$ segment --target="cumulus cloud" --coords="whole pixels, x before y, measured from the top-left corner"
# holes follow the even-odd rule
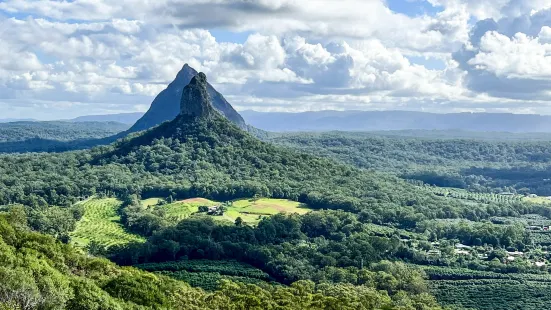
[[[484,70],[494,73],[497,77],[528,79],[547,79],[551,78],[551,44],[541,43],[539,38],[528,37],[526,34],[518,33],[511,38],[494,31],[485,34],[482,38],[480,44],[479,51],[474,58],[470,59],[468,63],[479,70]]]
[[[460,68],[466,72],[465,84],[472,92],[484,93],[494,97],[518,100],[525,100],[527,105],[531,105],[535,101],[543,101],[551,99],[551,73],[550,40],[551,28],[546,25],[551,25],[551,9],[543,7],[535,10],[539,1],[507,1],[505,8],[523,8],[525,14],[520,14],[515,10],[515,14],[498,19],[486,19],[477,22],[472,29],[469,42],[460,50],[454,54],[454,58],[459,64]]]
[[[287,110],[326,109],[405,109],[438,111],[497,110],[540,111],[551,93],[550,76],[551,10],[545,0],[427,0],[440,8],[435,14],[409,15],[392,11],[384,0],[258,0],[174,0],[142,1],[83,0],[67,1],[45,0],[7,0],[0,3],[0,104],[14,104],[11,114],[20,113],[29,107],[41,113],[50,107],[58,113],[82,114],[142,110],[149,105],[153,97],[171,81],[184,63],[208,74],[209,80],[239,108]],[[230,41],[215,37],[211,29],[247,33],[245,40]]]

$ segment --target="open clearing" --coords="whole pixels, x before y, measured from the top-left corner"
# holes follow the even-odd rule
[[[537,197],[525,197],[523,198],[524,200],[525,201],[538,204],[551,204],[551,199],[550,199],[547,197],[539,196],[535,196]]]
[[[148,198],[150,199],[141,200],[141,204],[145,207],[148,207],[156,205],[163,200],[160,198]]]
[[[261,218],[280,213],[292,213],[305,214],[311,210],[304,204],[290,200],[280,199],[260,198],[262,199],[243,199],[232,201],[231,202],[223,216],[216,216],[215,218],[228,221],[233,222],[240,216],[247,224],[255,224],[259,222]],[[203,198],[192,198],[183,200],[161,206],[165,211],[167,216],[182,220],[198,212],[199,206],[219,206],[223,203]],[[152,199],[142,200],[143,206],[152,206],[146,202],[155,201]]]
[[[72,243],[80,247],[84,247],[93,241],[106,248],[114,245],[118,245],[133,242],[142,242],[146,240],[136,235],[126,232],[120,221],[120,216],[116,213],[121,204],[120,201],[114,198],[106,198],[104,199],[92,199],[82,203],[84,207],[85,211],[83,218],[77,223],[76,228],[70,235]]]
[[[261,198],[263,199],[244,199],[232,201],[223,217],[230,221],[234,221],[240,216],[246,223],[255,224],[262,218],[268,216],[280,213],[293,213],[304,214],[310,211],[312,211],[304,204],[290,200],[280,199]]]

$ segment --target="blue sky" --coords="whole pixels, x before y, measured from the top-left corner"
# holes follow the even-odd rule
[[[170,83],[185,62],[204,73],[238,110],[289,111],[361,109],[430,111],[443,113],[467,111],[551,114],[551,10],[544,0],[263,0],[246,3],[242,0],[159,0],[151,3],[138,0],[60,1],[5,0],[0,2],[0,107],[1,117],[51,119],[68,118],[80,115],[145,111],[155,96]]]
[[[442,12],[444,8],[441,6],[437,6],[432,4],[427,1],[419,0],[387,0],[386,2],[389,8],[395,12],[404,14],[413,17],[426,15],[433,16],[437,13]]]

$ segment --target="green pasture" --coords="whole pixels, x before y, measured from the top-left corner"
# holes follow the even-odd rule
[[[70,235],[72,243],[80,247],[85,247],[93,241],[106,248],[116,245],[125,244],[131,242],[143,242],[144,239],[136,235],[126,232],[120,221],[120,217],[117,212],[121,204],[119,200],[112,198],[99,199],[95,198],[82,202],[85,210],[84,216],[77,224],[75,229]]]

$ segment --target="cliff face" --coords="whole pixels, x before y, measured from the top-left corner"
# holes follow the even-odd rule
[[[206,76],[204,73],[200,73],[193,77],[188,85],[183,89],[182,96],[180,103],[180,114],[183,115],[201,118],[210,118],[216,113],[212,105],[212,101],[207,89],[208,85]]]
[[[163,122],[172,120],[180,113],[181,109],[180,105],[184,87],[190,83],[193,78],[199,73],[186,63],[177,75],[174,81],[169,84],[167,88],[160,93],[153,101],[150,108],[141,119],[140,119],[125,133],[130,133],[148,129],[158,125]],[[242,129],[246,128],[245,122],[238,112],[233,109],[226,99],[207,82],[206,87],[211,100],[212,107],[222,115]]]

